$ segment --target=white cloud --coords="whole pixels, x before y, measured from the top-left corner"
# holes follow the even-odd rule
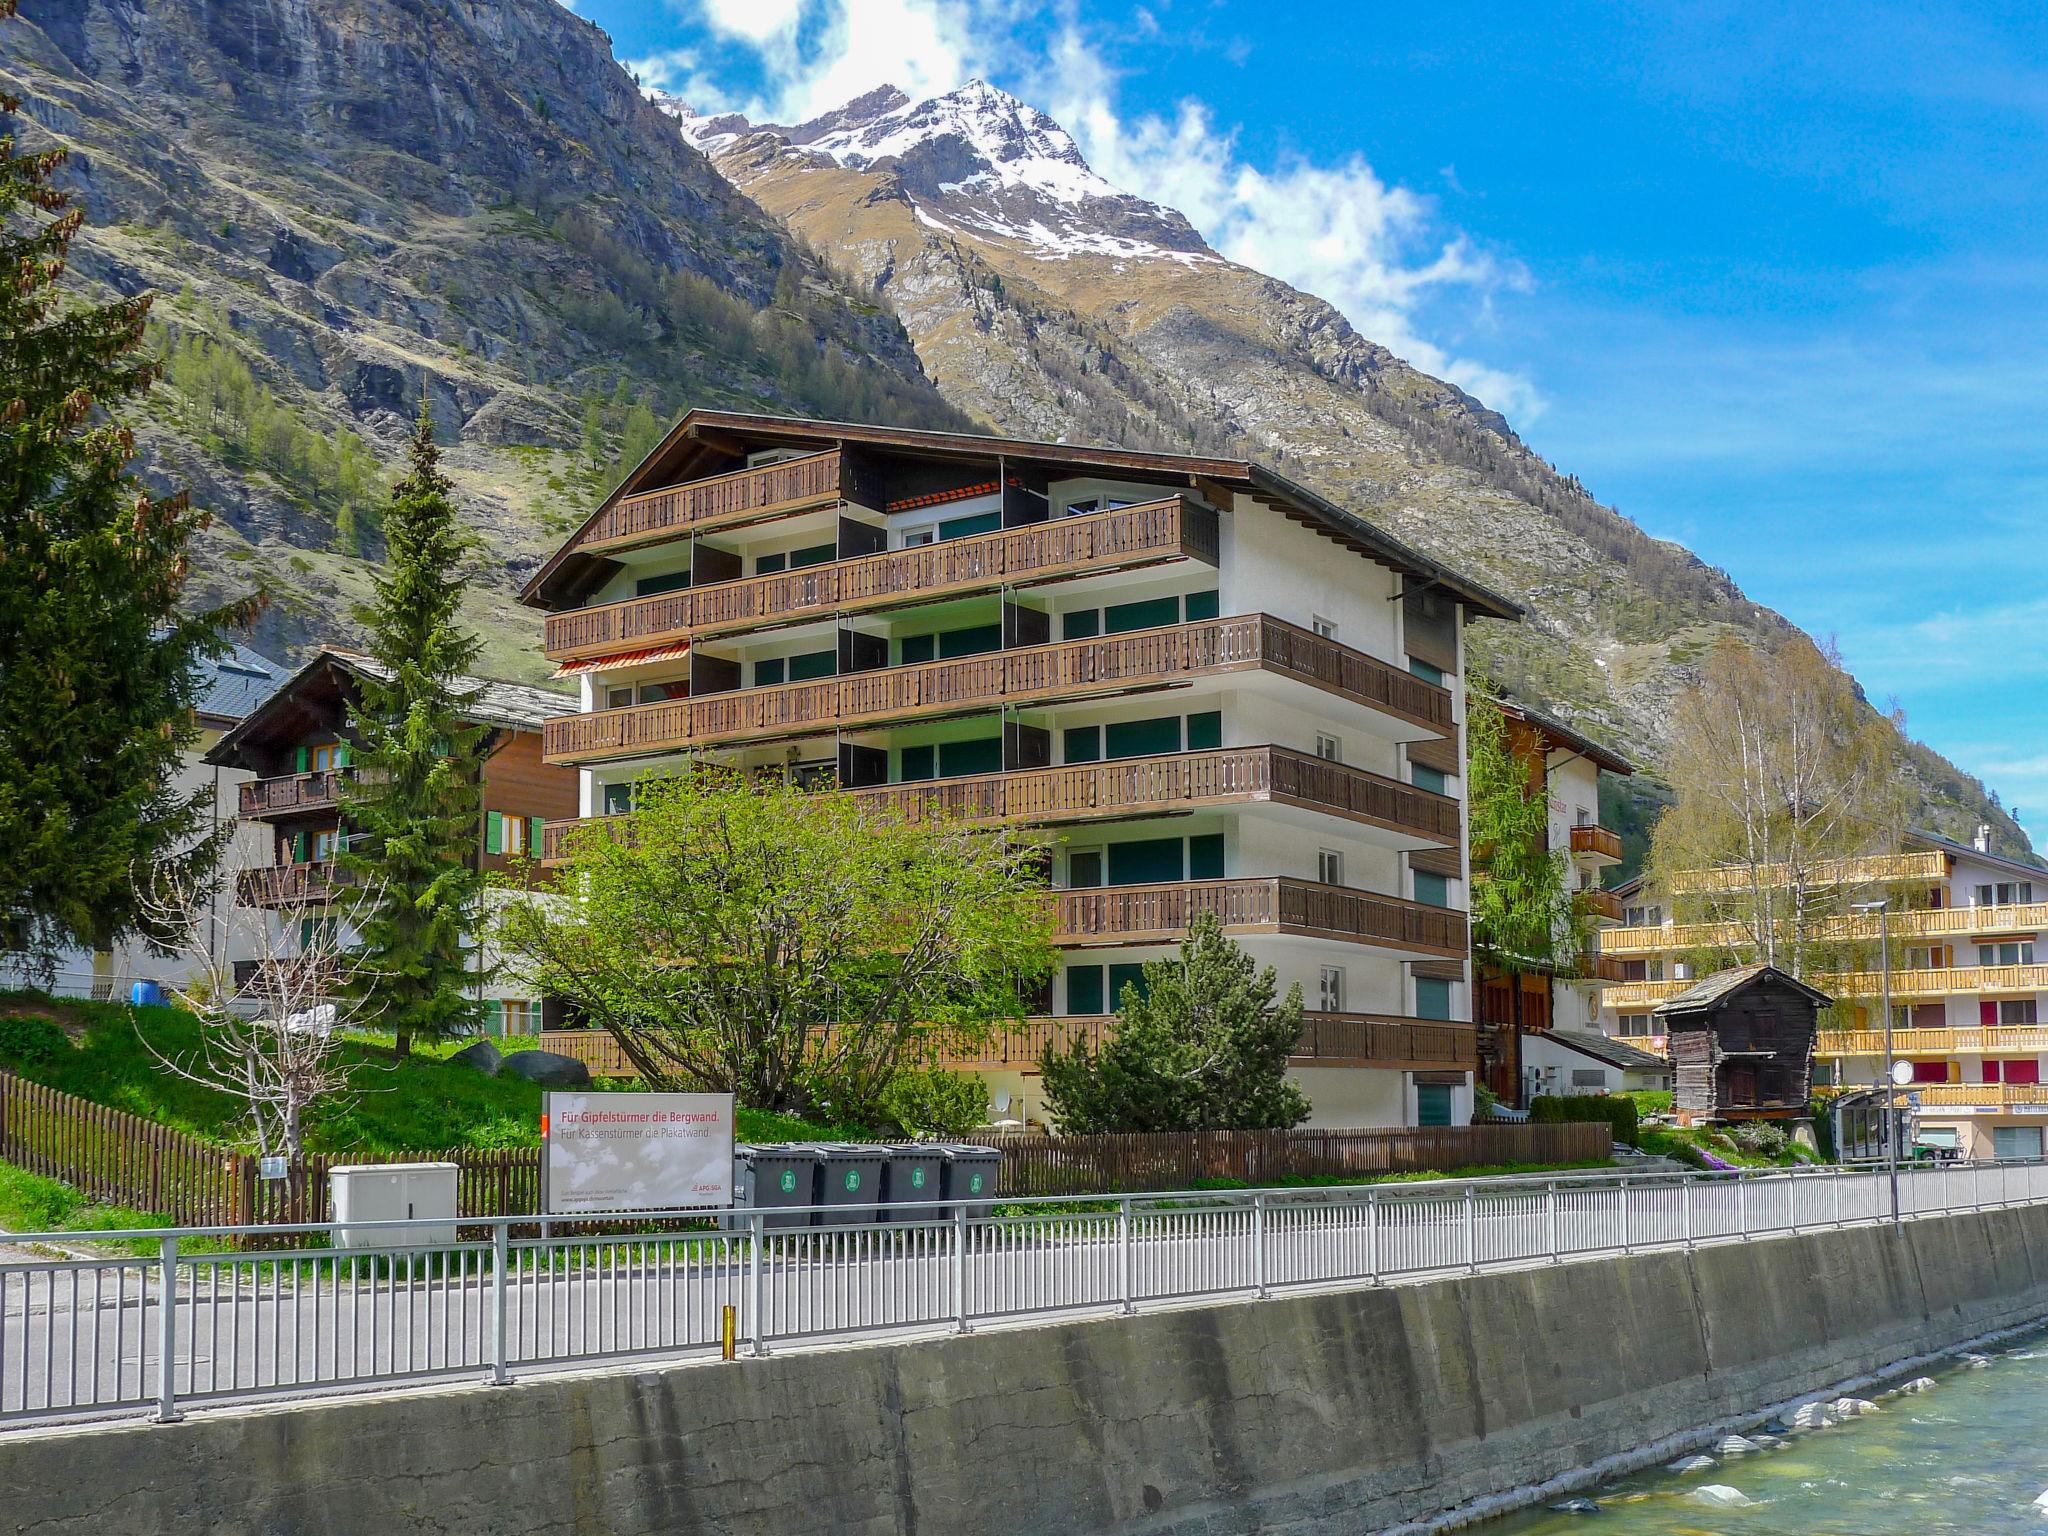
[[[1049,51],[1035,51],[1018,36],[1023,0],[689,0],[705,28],[722,43],[745,47],[757,60],[763,85],[750,99],[736,100],[702,77],[688,52],[635,62],[643,77],[711,109],[740,110],[756,120],[800,122],[886,83],[916,98],[944,92],[974,77],[1007,79],[1069,129],[1098,174],[1125,190],[1181,210],[1220,253],[1330,301],[1366,336],[1525,423],[1543,404],[1527,377],[1469,355],[1455,333],[1488,325],[1494,295],[1528,288],[1527,273],[1442,225],[1429,197],[1386,182],[1356,154],[1332,167],[1298,159],[1263,168],[1240,157],[1235,130],[1220,127],[1207,104],[1184,100],[1167,115],[1124,116],[1115,75],[1069,18]]]

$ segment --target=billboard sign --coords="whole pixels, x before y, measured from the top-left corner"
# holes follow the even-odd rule
[[[731,1206],[733,1195],[734,1100],[732,1094],[641,1092],[550,1092],[544,1096],[544,1211],[551,1216]]]

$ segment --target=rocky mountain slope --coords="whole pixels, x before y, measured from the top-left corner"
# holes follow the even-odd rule
[[[0,21],[0,84],[24,99],[25,138],[70,146],[69,182],[89,215],[74,270],[98,285],[161,291],[154,336],[172,360],[139,434],[151,476],[188,485],[216,517],[202,565],[219,588],[266,587],[275,597],[256,644],[274,656],[349,633],[377,547],[374,516],[420,398],[430,401],[478,545],[469,614],[487,637],[486,669],[524,676],[542,670],[536,617],[512,601],[519,581],[672,415],[696,403],[958,426],[891,313],[806,254],[783,227],[718,176],[632,84],[600,30],[549,0],[26,0],[16,21]]]
[[[27,101],[16,126],[31,143],[64,143],[89,217],[75,271],[94,286],[162,291],[153,335],[170,368],[138,426],[146,474],[191,488],[217,519],[200,556],[212,586],[274,594],[256,645],[281,659],[323,638],[348,639],[379,545],[375,516],[419,400],[431,403],[477,544],[468,611],[487,641],[485,669],[522,677],[542,672],[536,617],[512,601],[522,577],[675,413],[697,404],[1253,454],[1528,600],[1538,620],[1488,636],[1489,664],[1509,683],[1643,755],[1655,755],[1671,690],[1724,627],[1767,639],[1784,624],[1680,549],[1649,539],[1527,451],[1500,416],[1357,334],[1330,305],[1219,257],[1181,215],[1124,193],[1093,174],[1057,123],[985,85],[916,103],[884,90],[797,129],[664,114],[616,63],[603,32],[549,0],[23,0],[21,19],[0,23],[0,84]],[[1972,781],[1924,753],[1932,820],[1954,833],[1991,819],[2009,846],[2022,840]]]
[[[733,184],[780,217],[849,278],[892,302],[938,387],[977,420],[1024,435],[1243,453],[1266,461],[1529,604],[1531,623],[1481,628],[1477,648],[1493,675],[1653,765],[1660,758],[1671,702],[1716,639],[1729,630],[1768,647],[1792,631],[1782,616],[1749,601],[1727,574],[1643,532],[1529,450],[1499,413],[1362,336],[1329,303],[1219,256],[1180,213],[1127,194],[1096,175],[1057,122],[979,80],[923,102],[886,87],[794,128],[698,114],[674,98],[655,98]],[[1957,836],[1988,820],[2004,847],[2024,849],[2024,835],[1976,783],[1924,748],[1913,750],[1930,821]]]

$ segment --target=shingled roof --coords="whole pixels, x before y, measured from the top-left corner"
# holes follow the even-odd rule
[[[1554,1028],[1544,1032],[1545,1037],[1566,1048],[1625,1071],[1670,1072],[1673,1066],[1667,1059],[1642,1050],[1614,1037],[1596,1031]]]
[[[1657,1016],[1705,1011],[1741,990],[1771,975],[1807,995],[1820,1007],[1832,1004],[1833,998],[1775,966],[1760,962],[1721,971],[1702,979],[1684,991],[1665,999],[1653,1007],[1652,1013]]]

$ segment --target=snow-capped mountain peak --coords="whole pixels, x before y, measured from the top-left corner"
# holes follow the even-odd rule
[[[978,78],[942,94],[915,101],[887,85],[795,127],[750,124],[738,116],[708,117],[671,98],[652,96],[699,149],[714,158],[750,132],[773,132],[796,154],[821,156],[851,170],[891,174],[926,227],[1024,243],[1053,258],[1081,255],[1187,261],[1220,260],[1180,213],[1122,191],[1092,171],[1070,134],[1050,116]]]

